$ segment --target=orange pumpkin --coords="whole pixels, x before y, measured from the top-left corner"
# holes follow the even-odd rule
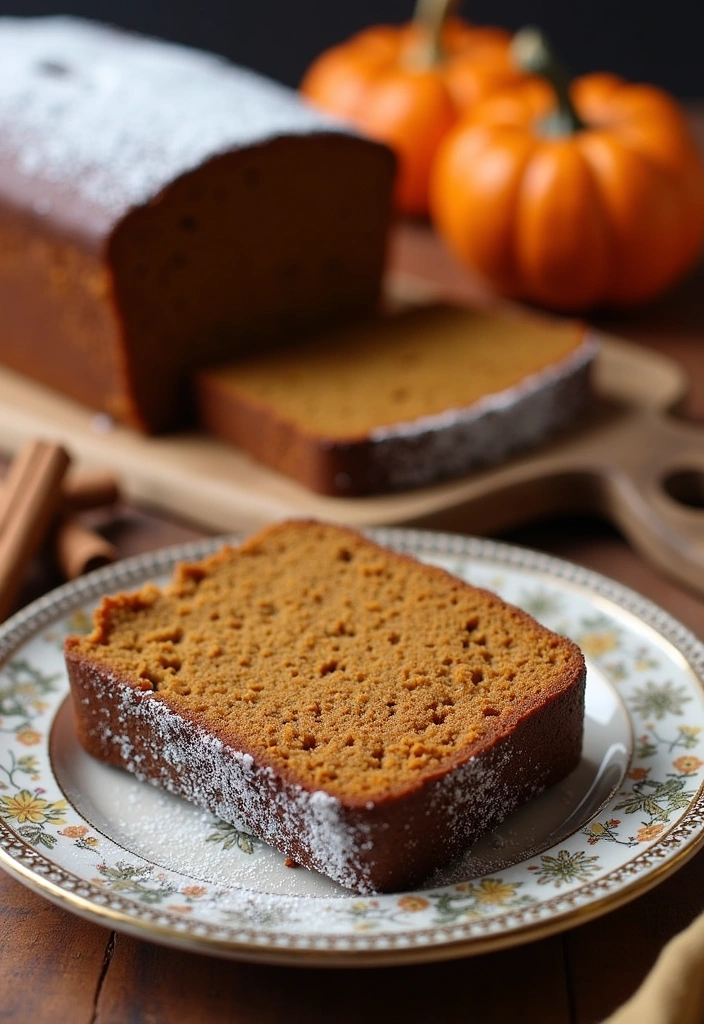
[[[569,85],[554,64],[542,39],[535,33],[519,33],[514,43],[523,67],[547,75],[551,85],[534,79],[486,100],[452,130],[439,149],[431,186],[431,210],[435,225],[459,259],[503,294],[562,311],[580,312],[597,306],[626,306],[648,301],[673,284],[695,262],[704,241],[704,165],[691,136],[683,113],[674,99],[656,87],[629,84],[611,74],[588,74]]]
[[[352,122],[361,132],[386,143],[396,152],[399,164],[396,192],[396,210],[407,215],[426,215],[428,211],[428,180],[438,145],[456,121],[460,112],[489,93],[523,78],[509,57],[510,34],[498,28],[472,26],[458,18],[447,18],[448,0],[420,0],[413,21],[401,26],[374,26],[322,54],[309,68],[301,83],[301,92],[318,107]]]

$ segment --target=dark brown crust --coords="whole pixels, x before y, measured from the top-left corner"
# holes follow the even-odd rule
[[[0,360],[6,365],[80,402],[103,410],[122,419],[129,419],[134,414],[129,404],[123,359],[120,352],[118,327],[110,294],[110,274],[102,258],[40,218],[13,208],[11,201],[1,196],[5,191],[0,169]]]
[[[16,166],[10,151],[0,159],[0,362],[92,408],[148,433],[181,427],[191,419],[190,378],[194,369],[334,320],[371,312],[379,301],[394,172],[394,154],[380,143],[330,128],[321,120],[319,129],[286,135],[280,122],[258,135],[256,143],[215,153],[194,170],[188,169],[133,209],[117,210],[94,199],[77,176],[52,185]],[[50,75],[37,75],[33,89],[61,89]],[[123,48],[130,36],[112,33]],[[254,285],[269,295],[252,294]]]
[[[341,802],[340,819],[350,843],[343,868],[322,860],[310,828],[309,812],[300,806],[300,787],[254,761],[247,799],[232,799],[223,807],[222,774],[239,772],[239,753],[228,743],[216,749],[203,747],[203,730],[197,721],[172,713],[169,748],[189,753],[187,766],[178,754],[165,756],[164,734],[155,736],[147,705],[165,701],[108,676],[67,643],[66,658],[80,743],[96,758],[131,771],[236,823],[244,819],[252,831],[298,863],[331,875],[344,885],[365,892],[402,890],[420,883],[430,872],[451,859],[531,797],[560,780],[577,766],[581,753],[586,670],[579,654],[562,690],[547,698],[542,705],[516,717],[512,727],[484,743],[482,751],[413,790],[366,806],[357,801]],[[282,796],[292,811],[285,821],[282,817]],[[115,736],[126,737],[128,742],[115,743]]]

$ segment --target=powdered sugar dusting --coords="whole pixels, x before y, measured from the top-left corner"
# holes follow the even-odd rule
[[[135,690],[113,677],[90,674],[97,701],[83,700],[99,709],[94,731],[106,746],[116,748],[122,765],[142,781],[150,781],[187,799],[241,829],[248,829],[286,854],[293,857],[299,843],[313,865],[344,886],[364,889],[357,876],[362,869],[356,853],[368,849],[368,829],[364,822],[351,827],[345,819],[338,799],[322,791],[309,791],[300,786],[281,782],[270,767],[256,765],[251,755],[233,748],[202,728],[175,713],[153,693]],[[117,729],[110,705],[117,706]],[[156,776],[152,766],[159,764]]]
[[[0,18],[0,158],[15,166],[24,178],[79,193],[83,201],[116,217],[156,196],[169,182],[214,156],[280,136],[343,130],[339,124],[308,107],[293,91],[209,54],[133,35],[71,17],[34,18]]]

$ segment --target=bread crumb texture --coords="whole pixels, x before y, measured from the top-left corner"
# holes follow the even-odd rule
[[[284,349],[244,358],[219,368],[205,370],[202,375],[253,406],[275,409],[281,419],[308,433],[338,438],[363,438],[378,428],[440,415],[450,410],[465,409],[484,398],[518,386],[533,375],[562,364],[584,344],[585,329],[577,323],[473,311],[438,303],[322,333],[288,351]]]
[[[153,695],[230,744],[309,789],[322,789],[344,800],[378,800],[422,784],[490,745],[530,712],[572,686],[583,670],[582,654],[572,642],[546,629],[519,609],[438,569],[385,549],[349,529],[296,521],[269,527],[237,549],[228,546],[198,564],[181,564],[163,591],[150,584],[138,592],[103,598],[91,636],[69,638],[67,645],[73,654],[104,667],[111,676]]]

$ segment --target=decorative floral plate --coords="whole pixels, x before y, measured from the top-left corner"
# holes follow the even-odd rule
[[[567,780],[525,806],[466,855],[413,892],[362,898],[305,869],[288,867],[278,853],[252,837],[179,800],[91,759],[76,743],[61,647],[66,633],[89,629],[91,609],[103,593],[165,579],[176,561],[200,557],[221,543],[218,539],[141,556],[98,571],[53,592],[19,613],[0,630],[0,865],[37,892],[97,923],[155,941],[236,958],[288,963],[369,964],[448,958],[521,943],[583,922],[638,896],[676,869],[704,843],[704,644],[654,604],[604,577],[550,557],[490,541],[429,532],[387,529],[370,532],[377,540],[444,567],[475,584],[493,589],[580,644],[588,662],[585,739],[582,762]]]

